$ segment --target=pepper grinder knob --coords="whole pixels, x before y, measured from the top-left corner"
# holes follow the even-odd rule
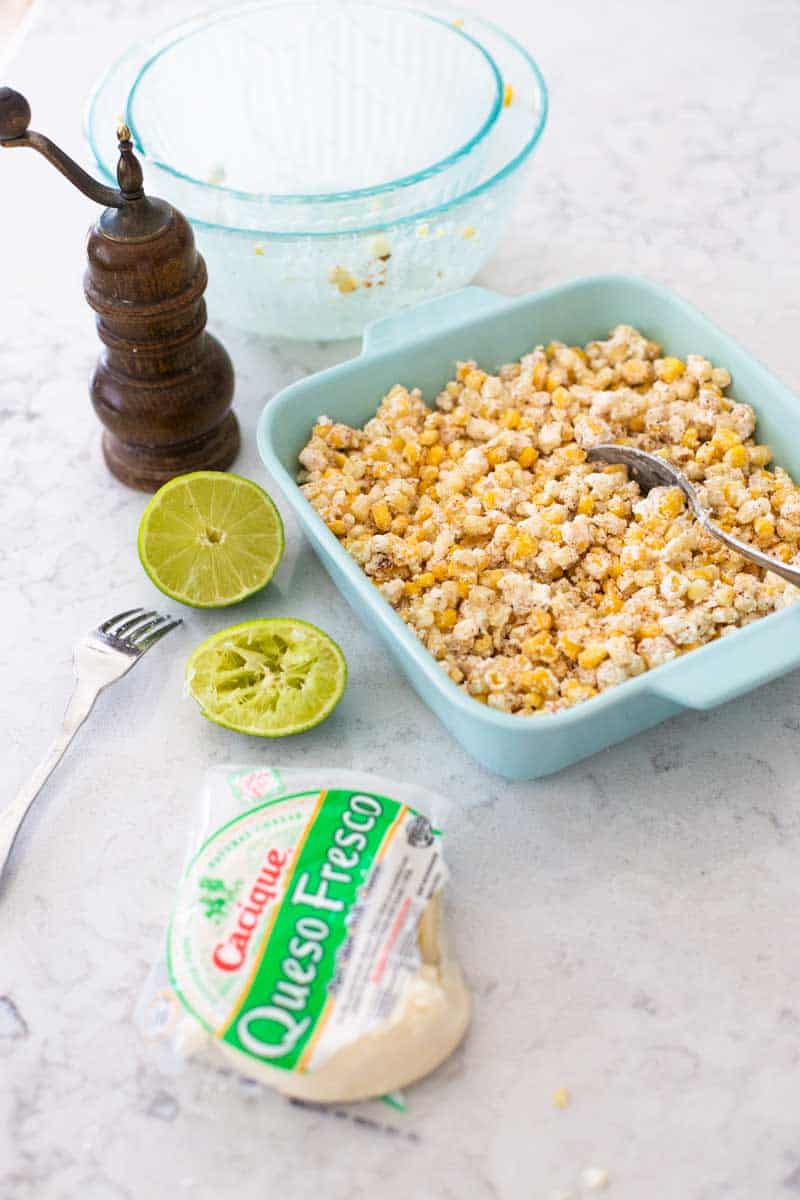
[[[30,125],[32,115],[30,106],[24,96],[8,87],[0,87],[0,141],[5,142],[24,136]]]
[[[118,145],[120,156],[117,168],[117,178],[120,189],[124,197],[129,201],[141,198],[144,194],[143,187],[143,173],[141,165],[133,152],[131,133],[127,125],[123,123],[117,130]]]

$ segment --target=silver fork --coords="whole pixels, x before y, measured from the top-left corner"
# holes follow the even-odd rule
[[[105,621],[76,645],[73,654],[73,669],[76,682],[65,713],[60,733],[28,781],[21,789],[13,802],[0,812],[0,877],[2,875],[18,832],[31,806],[47,780],[60,761],[73,738],[90,713],[98,696],[105,688],[125,675],[155,642],[180,624],[181,620],[161,616],[156,612],[136,608],[119,614]]]

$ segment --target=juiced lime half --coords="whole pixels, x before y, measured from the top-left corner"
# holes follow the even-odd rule
[[[284,533],[279,512],[270,497],[252,481],[224,472],[202,471],[176,477],[161,487],[145,509],[139,526],[138,550],[141,563],[154,584],[171,598],[196,607],[221,607],[236,603],[267,585],[283,555]]]
[[[280,737],[302,732],[321,722],[331,713],[344,692],[347,675],[346,661],[340,647],[324,632],[312,624],[293,618],[275,618],[249,621],[229,627],[211,636],[194,651],[187,665],[187,681],[189,689],[207,718],[230,729],[262,737]]]

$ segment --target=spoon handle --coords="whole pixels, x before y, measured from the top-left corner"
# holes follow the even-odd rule
[[[705,515],[701,520],[702,525],[713,536],[747,560],[780,576],[793,585],[800,587],[800,567],[787,564],[757,549],[749,543],[743,541],[721,529]]]

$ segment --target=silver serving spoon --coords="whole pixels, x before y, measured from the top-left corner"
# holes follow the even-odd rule
[[[714,524],[708,511],[702,506],[692,485],[682,472],[659,457],[636,448],[607,444],[600,444],[588,449],[587,460],[624,465],[645,495],[655,486],[678,487],[686,498],[695,517],[707,532],[749,561],[780,576],[792,584],[800,587],[800,567],[789,565],[760,551],[753,546],[724,531]]]

